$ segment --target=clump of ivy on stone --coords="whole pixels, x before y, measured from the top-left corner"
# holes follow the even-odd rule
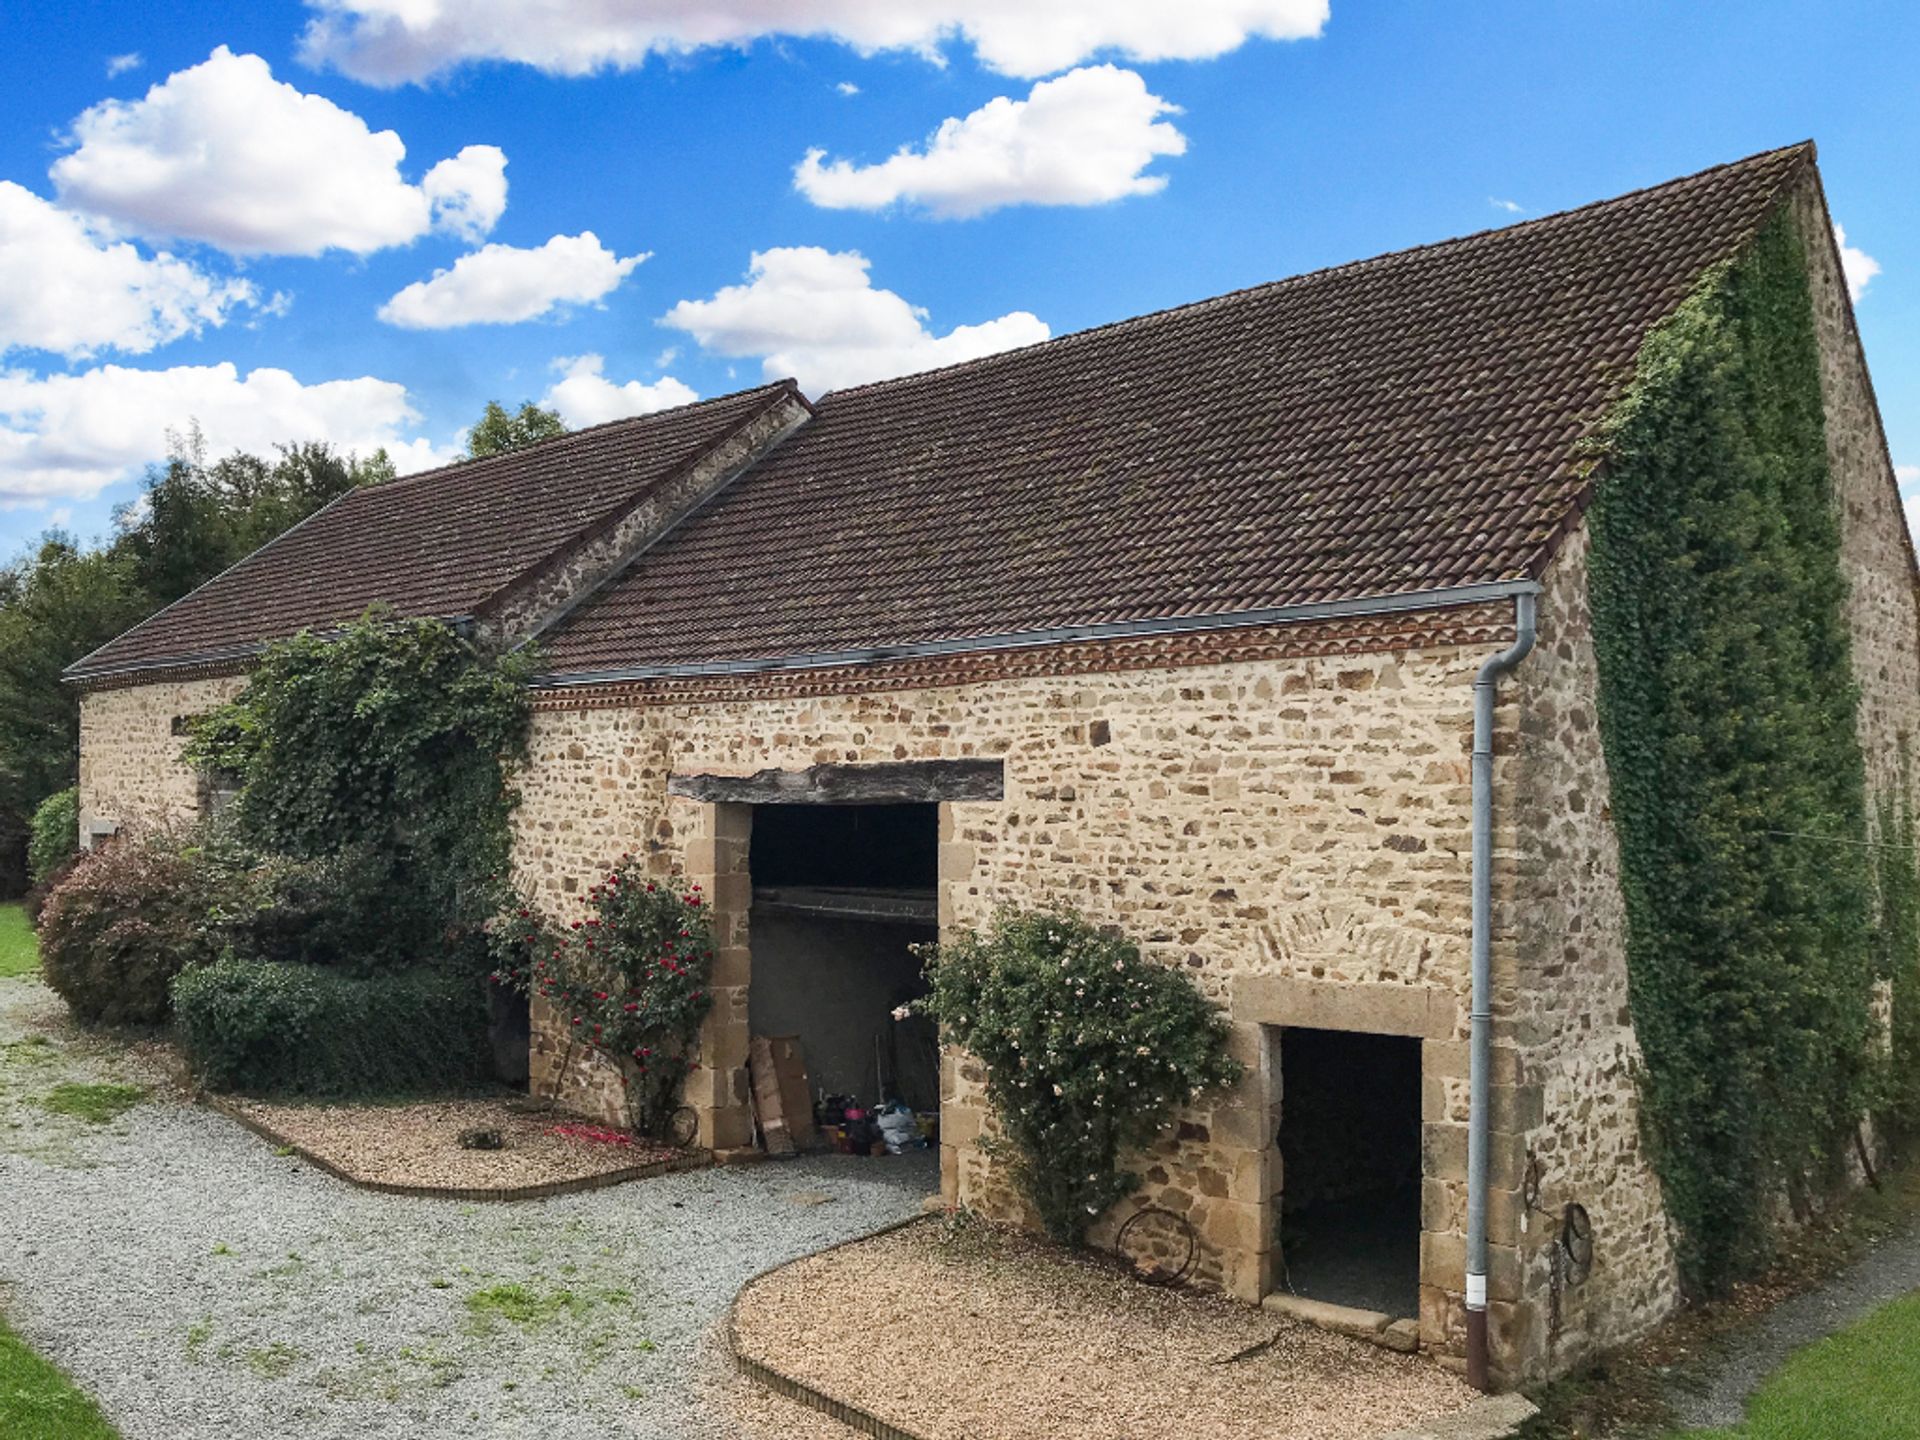
[[[1779,1196],[1806,1215],[1814,1192],[1835,1179],[1876,1090],[1874,877],[1836,505],[1829,470],[1813,306],[1799,234],[1783,211],[1736,258],[1717,268],[1641,348],[1634,385],[1597,436],[1591,586],[1601,718],[1625,896],[1631,1009],[1645,1062],[1640,1078],[1643,1128],[1677,1229],[1682,1273],[1694,1291],[1718,1292],[1766,1257]]]
[[[1182,972],[1144,958],[1135,943],[1068,910],[1020,911],[1006,908],[985,929],[924,950],[932,992],[918,1006],[941,1022],[948,1036],[983,1061],[999,1135],[982,1143],[1009,1164],[1013,1178],[1055,1240],[1078,1244],[1096,1218],[1140,1183],[1126,1164],[1184,1107],[1206,1092],[1237,1083],[1243,1067],[1227,1053],[1227,1021]]]

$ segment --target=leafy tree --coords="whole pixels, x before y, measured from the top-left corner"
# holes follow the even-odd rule
[[[78,698],[59,679],[64,668],[136,622],[153,607],[136,581],[125,556],[113,551],[83,551],[65,534],[50,533],[36,552],[0,573],[0,810],[25,820],[45,798],[73,783],[78,761]]]
[[[479,459],[501,454],[567,433],[567,428],[556,410],[542,410],[531,401],[524,402],[517,413],[509,412],[498,401],[488,401],[480,421],[468,432],[468,459]]]
[[[33,552],[0,569],[0,848],[0,877],[22,880],[28,819],[43,799],[73,783],[77,770],[78,697],[59,681],[64,668],[164,605],[173,602],[344,492],[391,477],[394,468],[383,450],[363,460],[318,441],[280,447],[272,460],[239,453],[209,463],[197,427],[173,438],[167,463],[150,468],[142,501],[119,512],[114,538],[103,548],[85,549],[63,532],[49,532]]]
[[[158,606],[170,603],[240,560],[310,514],[358,486],[391,478],[395,470],[383,449],[365,460],[335,451],[323,441],[278,447],[273,461],[239,452],[209,464],[203,441],[196,429],[176,438],[169,461],[150,470],[141,504],[124,508],[116,518],[120,532],[114,546],[132,561],[136,581]]]

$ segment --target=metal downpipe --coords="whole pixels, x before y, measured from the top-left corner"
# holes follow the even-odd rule
[[[1483,1393],[1490,1388],[1486,1305],[1488,1265],[1487,1196],[1489,1181],[1489,1109],[1492,1003],[1490,943],[1491,919],[1493,726],[1499,679],[1528,655],[1536,640],[1536,594],[1515,596],[1515,641],[1509,649],[1484,661],[1474,682],[1473,701],[1471,884],[1471,971],[1466,1285],[1467,1381]]]

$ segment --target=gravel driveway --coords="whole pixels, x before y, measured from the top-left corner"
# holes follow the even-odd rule
[[[914,1213],[938,1180],[931,1156],[877,1160],[831,1157],[662,1177],[593,1193],[499,1206],[371,1195],[306,1168],[223,1118],[183,1101],[148,1064],[73,1033],[58,1002],[35,980],[0,981],[0,1304],[19,1333],[94,1395],[128,1440],[541,1436],[545,1440],[631,1435],[686,1440],[740,1435],[740,1425],[720,1410],[731,1387],[711,1342],[714,1325],[743,1282],[760,1270]],[[147,1099],[105,1124],[49,1111],[41,1102],[57,1084],[79,1080],[129,1081],[149,1087]]]

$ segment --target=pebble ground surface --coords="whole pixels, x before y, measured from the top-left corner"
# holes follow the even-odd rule
[[[168,1067],[165,1047],[111,1045],[76,1032],[56,998],[32,978],[0,981],[0,1306],[22,1337],[94,1395],[127,1440],[366,1440],[528,1436],[565,1440],[627,1436],[690,1440],[845,1432],[743,1388],[716,1347],[717,1324],[743,1283],[760,1271],[914,1214],[937,1181],[931,1155],[867,1160],[836,1157],[663,1176],[587,1193],[501,1205],[405,1198],[360,1191],[276,1150],[228,1119],[191,1103]],[[143,1100],[104,1124],[47,1109],[43,1101],[60,1083],[139,1084]]]
[[[739,1350],[778,1372],[928,1440],[1361,1440],[1413,1429],[1463,1411],[1479,1397],[1462,1382],[1430,1362],[1282,1320],[1224,1299],[1140,1285],[1113,1266],[977,1223],[929,1220],[789,1265],[754,1283],[740,1298],[735,1318]]]
[[[522,1096],[509,1099],[472,1097],[379,1106],[269,1103],[255,1099],[228,1102],[275,1137],[303,1150],[356,1182],[423,1189],[509,1191],[522,1188],[591,1181],[611,1173],[689,1158],[672,1147],[637,1141],[621,1144],[594,1143],[556,1133],[554,1126],[578,1119],[563,1112],[529,1109]],[[504,1149],[464,1149],[458,1140],[464,1130],[497,1130]]]

